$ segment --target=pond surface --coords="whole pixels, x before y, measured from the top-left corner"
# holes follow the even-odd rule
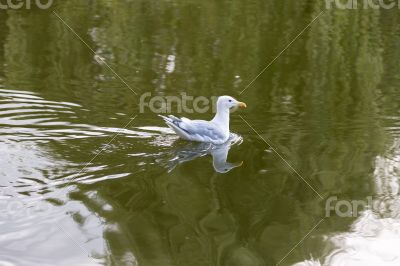
[[[400,17],[398,10],[326,10],[324,1],[239,0],[169,1],[138,0],[104,1],[58,0],[49,10],[0,10],[0,205],[0,265],[125,265],[156,266],[227,265],[231,266],[286,265],[349,265],[353,266],[400,265],[400,198],[399,194],[400,148]],[[150,108],[141,109],[141,98],[147,92],[153,96],[179,96],[183,93],[195,97],[233,96],[247,103],[248,109],[231,114],[232,141],[225,146],[213,147],[179,140]],[[202,113],[188,113],[172,108],[171,114],[209,120],[213,115],[211,109]],[[365,206],[348,214],[355,201],[365,202]]]

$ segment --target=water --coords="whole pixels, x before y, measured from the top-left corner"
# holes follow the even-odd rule
[[[57,1],[49,10],[0,10],[0,200],[2,211],[0,222],[0,265],[138,265],[142,266],[209,265],[249,266],[258,265],[400,265],[399,151],[400,147],[399,66],[400,17],[397,10],[326,10],[323,1],[164,1],[71,1]],[[140,97],[147,92],[157,95],[186,95],[210,97],[229,94],[248,104],[247,110],[233,113],[231,123],[232,143],[219,148],[178,140],[155,113],[147,109],[142,114],[139,107]],[[326,210],[343,200],[342,207],[357,200],[367,203],[359,212],[344,218],[338,212]],[[209,120],[213,113],[179,113],[173,108],[172,114]],[[92,48],[96,55],[63,23],[61,18]],[[319,14],[318,18],[289,46],[298,34]],[[274,62],[255,81],[250,83],[270,62]],[[325,207],[331,197],[337,197],[331,206]]]

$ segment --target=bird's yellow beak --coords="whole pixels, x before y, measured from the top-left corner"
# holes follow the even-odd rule
[[[247,108],[247,105],[243,102],[239,102],[238,104],[239,108],[243,108],[241,109]]]

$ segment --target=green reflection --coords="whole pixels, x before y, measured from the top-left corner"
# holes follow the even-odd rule
[[[69,113],[55,113],[55,125],[34,124],[17,126],[1,122],[23,140],[31,135],[20,136],[21,128],[33,129],[50,134],[50,130],[63,130],[56,136],[66,138],[31,139],[29,143],[47,151],[60,161],[68,161],[49,174],[47,169],[40,169],[44,176],[34,176],[47,185],[56,180],[69,179],[86,164],[114,132],[109,129],[123,127],[130,115],[138,110],[138,98],[105,65],[97,62],[93,53],[51,12],[55,11],[138,93],[150,92],[154,95],[177,95],[183,91],[194,96],[233,95],[242,98],[250,107],[244,116],[318,192],[326,196],[337,195],[343,198],[362,199],[375,193],[373,182],[374,159],[386,151],[398,134],[399,61],[398,50],[399,14],[390,10],[327,10],[265,72],[242,96],[238,95],[254,77],[324,9],[323,1],[234,0],[230,1],[73,1],[58,1],[50,11],[0,11],[0,84],[9,90],[31,91],[47,101],[76,103]],[[231,149],[228,161],[244,161],[244,165],[223,175],[214,170],[211,157],[204,156],[178,165],[170,173],[167,167],[172,151],[182,145],[159,132],[147,135],[138,127],[163,125],[156,115],[147,111],[135,120],[130,132],[121,134],[106,153],[96,159],[80,180],[71,183],[71,192],[58,199],[65,204],[72,201],[90,210],[100,221],[101,234],[91,229],[80,215],[81,209],[73,207],[61,219],[71,216],[75,223],[73,227],[86,229],[86,235],[94,234],[106,244],[102,253],[95,255],[110,265],[128,265],[136,258],[140,266],[195,265],[224,265],[235,266],[276,265],[309,231],[325,214],[325,204],[239,117],[233,117],[232,130],[243,137],[243,143]],[[348,230],[354,219],[329,218],[283,261],[281,265],[289,265],[306,259],[323,257],[331,247],[324,248],[324,236]],[[65,188],[66,183],[40,190],[47,200],[54,200],[53,190]],[[102,136],[91,136],[81,140],[73,137],[85,134],[74,130],[83,129],[87,133],[102,132]],[[192,115],[201,118],[210,118],[212,113]],[[1,113],[2,118],[11,118],[10,113]],[[47,263],[54,263],[56,257],[49,257]],[[173,59],[174,68],[168,67]]]

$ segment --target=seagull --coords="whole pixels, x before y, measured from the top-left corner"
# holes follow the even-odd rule
[[[172,115],[167,116],[158,115],[163,118],[165,122],[180,138],[191,141],[213,143],[211,144],[219,145],[227,142],[230,136],[229,125],[230,115],[230,111],[238,107],[241,108],[245,108],[248,106],[244,103],[238,101],[230,96],[220,96],[217,101],[217,111],[215,117],[211,121],[197,120],[191,120],[185,117],[179,118]]]

